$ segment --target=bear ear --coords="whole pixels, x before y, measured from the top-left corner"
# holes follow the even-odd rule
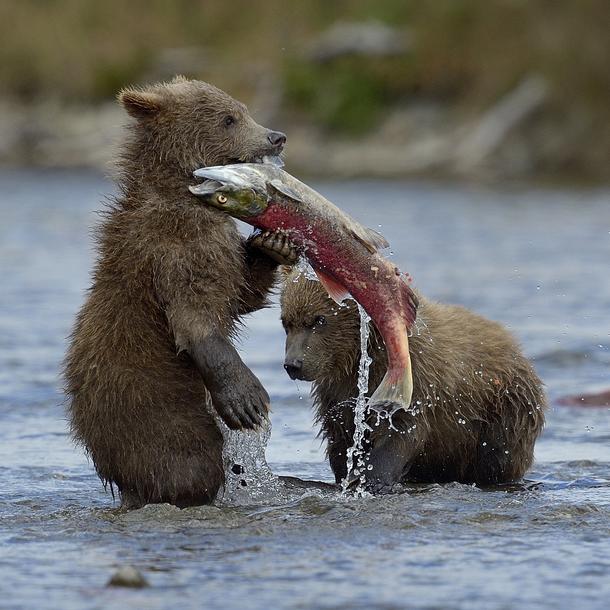
[[[122,90],[118,96],[118,101],[125,109],[130,116],[139,119],[150,117],[158,113],[162,108],[162,95],[149,91],[128,88]]]

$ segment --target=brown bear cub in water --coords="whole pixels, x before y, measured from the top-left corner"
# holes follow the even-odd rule
[[[89,295],[78,316],[66,360],[65,375],[71,425],[75,438],[86,447],[102,480],[119,489],[124,506],[134,507],[153,502],[170,502],[181,506],[211,502],[224,482],[222,462],[222,434],[208,405],[232,428],[253,428],[266,417],[269,399],[262,385],[240,358],[231,342],[239,317],[263,307],[275,277],[276,261],[287,246],[280,237],[244,241],[230,216],[201,205],[188,189],[194,170],[202,166],[254,161],[280,153],[287,137],[259,125],[251,118],[245,106],[211,84],[179,78],[143,89],[125,89],[119,96],[120,103],[134,120],[122,153],[118,182],[119,192],[97,230],[98,258]]]
[[[379,492],[390,490],[397,482],[464,482],[482,486],[515,481],[521,478],[532,463],[534,444],[544,425],[545,398],[540,380],[512,337],[503,327],[461,307],[435,303],[420,297],[417,321],[410,340],[414,388],[411,413],[401,410],[392,415],[392,426],[372,415],[367,422],[374,429],[366,442],[367,484],[370,491]],[[285,367],[291,378],[311,381],[317,420],[327,444],[328,458],[338,483],[347,476],[346,455],[354,434],[353,404],[357,393],[357,377],[360,354],[360,323],[358,311],[353,301],[337,306],[319,283],[293,270],[286,278],[281,299],[282,321],[287,334]],[[372,324],[368,352],[372,358],[369,382],[371,393],[381,381],[387,366],[383,341]]]

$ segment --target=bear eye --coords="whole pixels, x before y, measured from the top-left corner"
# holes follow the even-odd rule
[[[317,316],[314,321],[314,326],[322,326],[326,325],[327,321],[325,317],[326,316],[321,315],[319,316]]]
[[[224,122],[225,127],[229,127],[235,123],[235,118],[232,116],[230,115],[225,117]]]

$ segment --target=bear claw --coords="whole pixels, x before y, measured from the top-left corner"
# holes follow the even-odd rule
[[[272,232],[266,231],[266,232],[254,234],[248,241],[248,245],[255,247],[264,253],[278,263],[284,265],[293,265],[298,261],[299,255],[299,250],[290,241],[287,235],[280,231]]]

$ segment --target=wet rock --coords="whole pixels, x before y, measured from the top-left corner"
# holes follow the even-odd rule
[[[131,566],[123,566],[114,573],[108,582],[106,586],[113,587],[142,588],[149,586],[149,584],[142,574],[135,568]]]
[[[128,522],[142,522],[153,519],[158,520],[171,519],[179,516],[181,509],[174,505],[167,503],[161,503],[157,504],[149,504],[137,509],[120,514],[121,520]]]
[[[331,61],[339,57],[349,55],[372,56],[377,57],[403,55],[411,49],[411,36],[405,32],[376,21],[366,22],[337,22],[311,43],[306,56],[313,61],[322,63]]]

